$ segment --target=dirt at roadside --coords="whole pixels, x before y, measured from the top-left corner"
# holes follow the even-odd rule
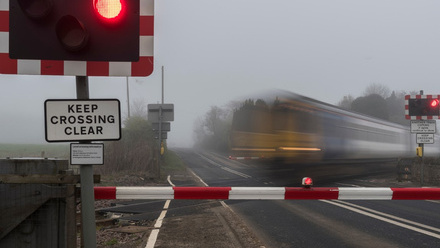
[[[159,232],[158,238],[154,247],[166,248],[185,247],[253,247],[265,247],[263,243],[257,238],[232,209],[218,201],[207,201],[209,204],[201,204],[193,214],[178,216],[167,215],[164,220]],[[135,247],[133,248],[146,247],[149,236],[154,227],[155,219],[141,223],[131,223],[105,222],[102,224],[97,224],[97,247],[104,248]],[[198,184],[197,179],[193,177],[191,173],[186,171],[170,177],[179,180],[191,180],[194,184]],[[98,209],[117,203],[117,199],[107,201],[96,201],[96,208]],[[129,185],[150,185],[142,180],[138,182],[134,175],[127,178]]]
[[[212,208],[207,208],[196,214],[176,217],[165,218],[163,227],[160,232],[158,240],[155,247],[165,248],[166,247],[198,247],[202,248],[209,247],[253,247],[265,247],[261,241],[253,234],[241,220],[229,207],[218,204],[219,206]]]

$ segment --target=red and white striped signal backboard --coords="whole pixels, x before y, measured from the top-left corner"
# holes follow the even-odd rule
[[[139,61],[135,62],[120,62],[74,61],[52,60],[41,60],[9,59],[9,0],[0,0],[0,74],[46,75],[94,76],[148,76],[153,72],[154,58],[154,0],[140,0],[140,34]]]

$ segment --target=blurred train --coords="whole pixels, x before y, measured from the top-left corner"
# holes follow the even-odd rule
[[[307,163],[312,162],[369,159],[383,159],[416,156],[416,137],[410,133],[409,126],[404,126],[372,117],[349,111],[307,97],[284,91],[275,91],[270,94],[253,98],[249,98],[234,112],[230,137],[231,155],[238,157],[260,157],[282,159],[292,162]],[[434,145],[425,146],[425,154],[438,154],[440,150]]]

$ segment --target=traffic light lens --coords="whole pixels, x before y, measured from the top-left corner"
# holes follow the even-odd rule
[[[56,28],[56,32],[58,39],[62,45],[65,49],[71,52],[76,52],[82,50],[87,44],[89,35],[86,29],[82,23],[77,19],[71,15],[67,15],[62,17],[57,23]]]
[[[305,183],[307,185],[311,185],[312,183],[312,182],[311,178],[306,178]]]
[[[108,20],[113,19],[117,17],[121,14],[122,10],[122,5],[120,0],[95,0],[94,2],[94,6],[99,15]]]
[[[313,181],[312,178],[308,177],[304,177],[302,180],[302,185],[307,188],[311,187],[313,185]]]
[[[435,99],[431,101],[431,107],[435,107],[439,106],[439,100],[437,99]]]
[[[51,0],[18,0],[21,9],[25,12],[27,16],[33,19],[41,19],[47,16],[51,11],[53,7],[53,1]]]

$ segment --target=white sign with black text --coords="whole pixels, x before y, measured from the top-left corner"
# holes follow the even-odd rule
[[[48,142],[90,141],[119,140],[121,131],[120,102],[116,99],[98,99],[94,100],[45,100],[45,137]]]
[[[434,134],[416,134],[416,138],[417,144],[434,144]]]
[[[70,147],[71,147],[70,151],[71,157],[71,164],[74,165],[103,165],[104,163],[104,145],[102,144],[84,144],[72,143]]]
[[[436,121],[434,120],[411,120],[411,133],[436,133]]]

